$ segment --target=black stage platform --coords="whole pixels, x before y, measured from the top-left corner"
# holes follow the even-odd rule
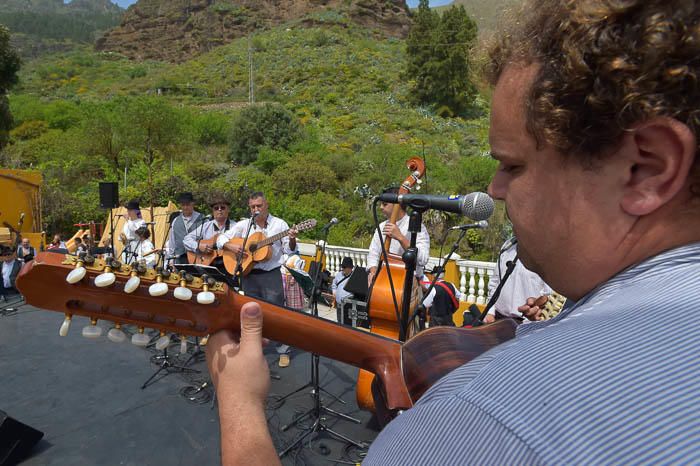
[[[172,374],[141,390],[141,386],[157,368],[150,360],[156,351],[135,347],[131,343],[115,344],[102,337],[96,341],[81,337],[81,328],[89,322],[84,318],[75,317],[68,337],[61,338],[57,332],[64,318],[60,313],[40,311],[30,306],[20,306],[16,314],[0,315],[0,410],[46,434],[22,465],[220,465],[219,427],[216,406],[211,402],[196,404],[185,399],[180,391],[208,378],[203,359],[189,366],[201,370],[201,374]],[[282,433],[279,428],[313,405],[308,389],[288,399],[280,407],[275,398],[307,383],[310,375],[310,355],[299,351],[293,352],[291,366],[278,368],[275,347],[267,347],[265,352],[273,373],[280,376],[282,380],[273,380],[268,406],[269,425],[277,448],[282,449],[297,437],[302,426],[295,426]],[[322,387],[346,401],[344,405],[326,396],[322,397],[327,406],[362,420],[360,425],[327,416],[327,426],[352,439],[370,443],[376,436],[369,413],[359,410],[355,402],[354,387],[357,369],[328,359],[321,359],[320,372]],[[306,464],[312,465],[353,464],[361,460],[363,452],[323,435],[290,453],[283,459],[283,465]],[[173,345],[170,352],[179,354],[179,345]]]

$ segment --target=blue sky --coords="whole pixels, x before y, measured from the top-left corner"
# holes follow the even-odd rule
[[[117,4],[124,8],[125,8],[132,4],[136,2],[136,0],[112,0],[112,2]],[[431,0],[430,3],[431,6],[438,6],[448,4],[453,0]],[[407,0],[409,7],[414,7],[418,5],[418,0]]]

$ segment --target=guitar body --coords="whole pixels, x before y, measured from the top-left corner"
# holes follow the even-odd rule
[[[256,246],[261,242],[267,238],[262,232],[257,232],[250,235],[246,244],[245,251],[248,255],[242,258],[241,263],[241,271],[244,276],[248,275],[256,262],[263,262],[270,259],[272,255],[272,250],[270,245],[265,245],[259,248]],[[231,274],[235,272],[238,264],[237,255],[231,251],[225,250],[223,251],[224,265],[227,271]],[[242,246],[244,238],[233,238],[227,243]]]
[[[217,249],[216,248],[216,243],[218,236],[218,234],[207,240],[202,240],[198,243],[201,245],[203,244],[210,247],[213,250],[209,253],[203,253],[199,251],[195,252],[187,251],[188,263],[193,264],[210,266],[214,260],[222,255],[222,251]]]

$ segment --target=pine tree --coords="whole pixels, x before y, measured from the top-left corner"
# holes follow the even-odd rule
[[[463,6],[453,7],[443,13],[442,17],[428,7],[428,0],[421,0],[407,40],[407,62],[406,75],[415,82],[411,95],[414,103],[432,106],[440,115],[449,116],[463,114],[469,107],[475,95],[475,87],[470,79],[470,65],[469,54],[476,40],[477,30],[476,23],[468,16]]]
[[[20,58],[16,51],[11,47],[9,30],[4,26],[0,24],[0,149],[7,143],[9,131],[13,122],[9,107],[9,102],[7,97],[7,93],[12,86],[17,83],[18,79],[17,73],[20,68]]]

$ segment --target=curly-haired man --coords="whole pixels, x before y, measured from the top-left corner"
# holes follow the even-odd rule
[[[525,266],[540,275],[553,289],[575,301],[554,319],[520,327],[515,338],[445,376],[414,405],[387,426],[372,445],[364,464],[551,464],[700,463],[700,426],[697,415],[700,404],[700,328],[696,322],[700,312],[700,162],[697,155],[700,124],[700,1],[683,0],[531,0],[491,47],[487,70],[493,91],[490,136],[492,155],[500,164],[488,190],[504,202],[519,241],[519,256]],[[239,409],[221,410],[223,462],[232,462],[255,444],[257,453],[273,451],[265,428],[238,438],[237,424],[250,425],[251,416],[263,419],[264,386],[255,380],[229,373],[234,363],[218,373],[218,384]],[[243,320],[243,342],[237,358],[252,362],[260,337],[250,338],[263,324],[252,307]]]

